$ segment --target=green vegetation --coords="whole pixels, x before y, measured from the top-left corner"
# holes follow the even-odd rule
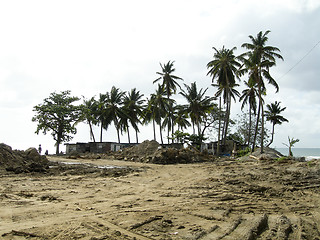
[[[251,150],[248,146],[247,148],[240,150],[237,152],[237,157],[241,157],[247,155],[251,152]]]
[[[293,156],[292,150],[292,146],[293,147],[295,143],[299,142],[301,140],[292,138],[291,139],[288,135],[288,144],[284,143],[283,144],[289,148],[289,152],[288,156],[291,157]]]
[[[175,75],[174,61],[169,61],[164,64],[160,63],[161,71],[155,73],[159,77],[152,82],[158,85],[153,93],[146,97],[135,88],[125,92],[115,86],[105,93],[100,93],[98,97],[84,98],[82,104],[74,105],[80,98],[70,96],[70,91],[65,91],[58,94],[53,92],[43,103],[34,107],[36,114],[31,120],[38,123],[37,134],[42,130],[44,134],[51,131],[59,153],[59,144],[71,140],[71,135],[76,133],[76,124],[81,121],[89,125],[91,140],[96,141],[93,130],[94,126],[100,126],[100,142],[102,142],[103,131],[107,130],[110,125],[114,126],[117,132],[118,142],[122,141],[120,137],[126,132],[129,144],[131,140],[130,129],[134,129],[137,144],[140,125],[152,124],[154,140],[158,137],[163,145],[163,134],[166,129],[168,142],[182,142],[188,141],[200,146],[203,141],[207,139],[218,140],[218,145],[217,153],[220,154],[220,144],[223,145],[227,139],[232,139],[244,145],[251,146],[253,150],[260,142],[261,152],[265,143],[272,144],[274,137],[274,127],[288,120],[279,114],[286,109],[280,107],[279,102],[267,104],[267,111],[264,111],[264,97],[267,93],[266,82],[274,86],[277,92],[280,88],[270,74],[269,69],[276,65],[276,58],[283,59],[278,48],[267,45],[269,31],[264,32],[260,31],[256,36],[249,36],[250,42],[241,46],[246,52],[237,56],[235,47],[229,49],[224,47],[219,49],[214,47],[213,59],[206,64],[207,74],[211,78],[212,86],[216,88],[214,96],[206,96],[207,88],[198,88],[196,81],[182,86],[178,83],[184,79]],[[242,102],[241,107],[242,111],[248,104],[247,116],[233,121],[230,116],[232,100]],[[272,123],[271,141],[268,137],[268,132],[264,125],[265,118]],[[175,93],[181,95],[186,104],[178,104],[174,98]],[[246,87],[241,93],[237,90],[242,79]],[[248,148],[240,153],[242,154],[248,153]]]
[[[76,134],[77,131],[75,126],[79,121],[83,120],[83,114],[87,112],[83,110],[82,106],[72,104],[80,99],[77,97],[70,96],[70,91],[63,91],[60,93],[51,93],[49,97],[45,99],[43,103],[36,106],[33,109],[36,113],[31,121],[38,122],[36,133],[38,134],[41,130],[45,134],[50,131],[52,136],[56,143],[56,154],[59,154],[59,145],[63,142],[72,140],[71,134]]]

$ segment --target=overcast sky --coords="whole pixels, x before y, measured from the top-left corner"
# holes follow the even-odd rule
[[[223,45],[227,48],[237,47],[236,55],[242,53],[241,43],[250,42],[248,35],[255,35],[260,31],[270,30],[268,44],[280,48],[284,61],[277,61],[277,66],[272,69],[272,75],[280,86],[280,92],[274,95],[275,89],[269,85],[265,103],[281,101],[281,105],[287,107],[283,115],[290,121],[277,127],[273,147],[282,147],[288,136],[301,139],[296,147],[320,147],[320,43],[320,4],[320,0],[269,0],[265,1],[247,0],[226,0],[222,1],[208,0],[171,0],[155,1],[151,0],[87,1],[78,0],[72,1],[17,0],[5,1],[0,1],[0,141],[17,149],[25,149],[29,147],[36,147],[41,143],[44,149],[54,152],[54,142],[51,135],[35,134],[36,124],[31,121],[34,106],[40,103],[54,91],[71,90],[72,95],[90,97],[109,91],[113,85],[126,92],[135,87],[147,96],[155,90],[156,86],[152,83],[157,77],[156,72],[161,70],[159,63],[175,61],[176,75],[182,77],[187,85],[196,80],[198,87],[209,88],[207,94],[212,95],[217,90],[210,86],[211,80],[207,75],[206,64],[211,60],[214,52],[212,47],[220,49]],[[85,142],[90,140],[88,126],[80,124],[73,142]],[[103,136],[103,141],[117,141],[115,131],[111,127]],[[152,139],[150,128],[141,129],[140,140]],[[240,104],[233,104],[232,117],[239,113]],[[127,141],[125,134],[121,140]]]

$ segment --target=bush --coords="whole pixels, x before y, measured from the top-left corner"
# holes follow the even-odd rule
[[[240,150],[237,152],[237,157],[241,157],[246,155],[250,153],[251,151],[251,150],[248,146],[247,148]]]

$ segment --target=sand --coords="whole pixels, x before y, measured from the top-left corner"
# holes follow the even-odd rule
[[[25,173],[15,174],[11,172],[2,171],[0,181],[0,239],[160,239],[307,239],[320,239],[320,164],[318,160],[307,162],[283,161],[263,161],[253,160],[240,161],[224,159],[203,163],[163,165],[106,159],[77,159],[73,160],[55,157],[48,157],[49,161],[90,163],[88,170],[84,171],[85,167],[78,170],[65,168],[52,168],[46,173]],[[119,168],[108,174],[106,169],[93,170],[92,166],[106,166],[104,165],[126,166],[125,170]]]

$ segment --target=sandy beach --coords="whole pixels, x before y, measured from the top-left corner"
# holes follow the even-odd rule
[[[151,239],[320,239],[320,196],[319,161],[302,162],[288,161],[283,162],[271,161],[238,161],[226,159],[203,163],[163,165],[122,161],[111,159],[77,159],[73,160],[49,156],[49,160],[59,162],[79,162],[102,166],[108,165],[129,167],[127,171],[116,170],[111,174],[106,174],[107,170],[94,171],[90,172],[65,170],[60,172],[15,174],[8,172],[2,172],[0,180],[0,235],[2,239]]]

